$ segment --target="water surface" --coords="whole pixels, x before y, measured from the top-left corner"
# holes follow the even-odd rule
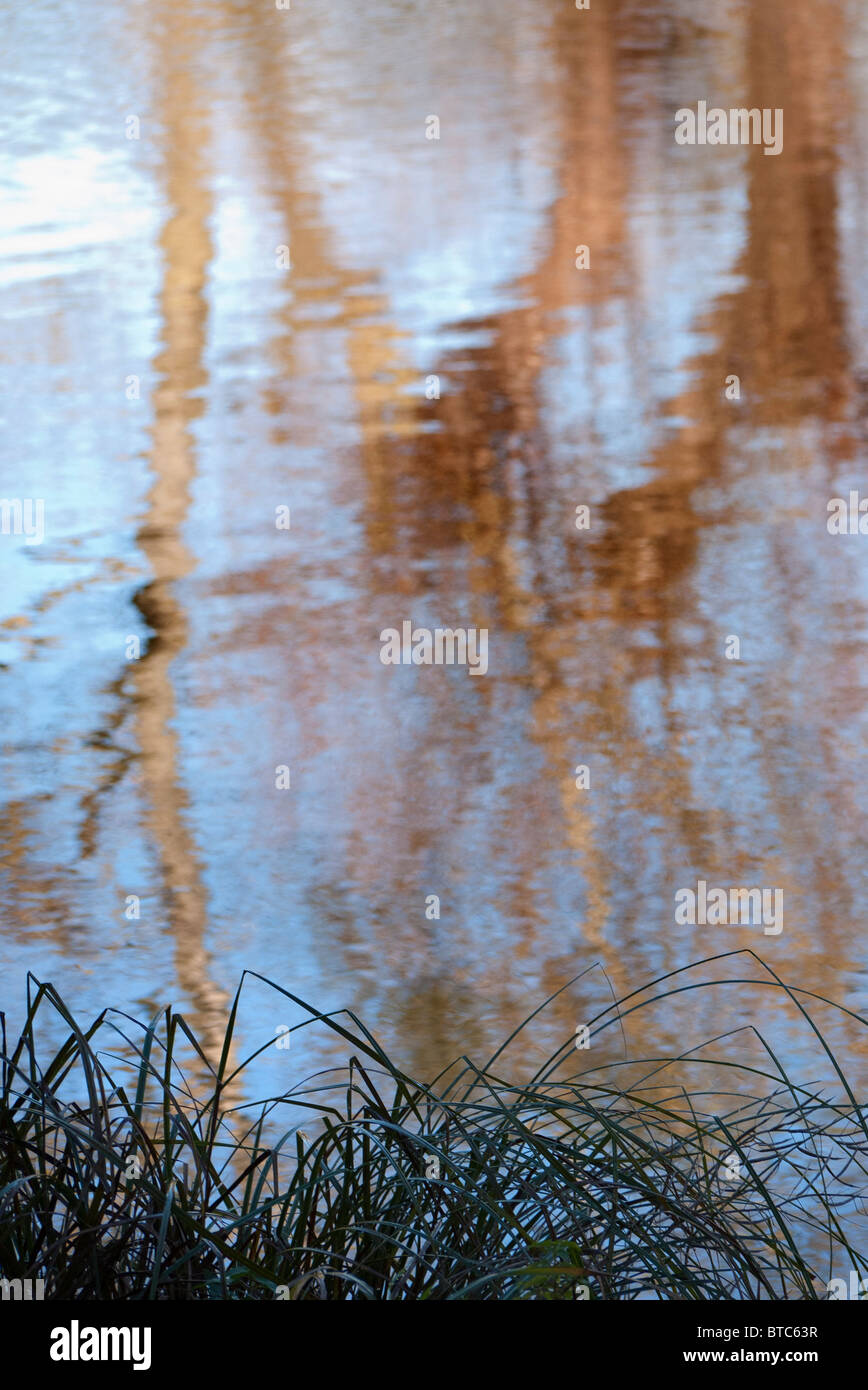
[[[704,955],[749,946],[791,981],[868,1008],[865,935],[868,540],[828,535],[826,501],[864,484],[868,396],[868,12],[848,0],[722,0],[700,24],[687,1],[613,0],[586,13],[554,0],[476,0],[471,4],[294,0],[289,12],[242,0],[3,4],[0,205],[0,493],[46,500],[45,541],[0,535],[0,967],[11,1014],[20,1016],[25,969],[52,980],[84,1015],[113,1003],[140,1016],[172,1001],[213,1041],[242,969],[253,967],[323,1008],[352,1007],[407,1065],[430,1074],[460,1051],[482,1056],[549,993],[586,971],[520,1046],[530,1064],[617,994]],[[793,1014],[744,985],[687,996],[627,1025],[637,1052],[675,1049],[751,1022],[809,1070],[821,1065]],[[785,931],[675,926],[674,892],[697,881],[784,889]],[[402,622],[489,629],[490,671],[382,666],[378,633]],[[673,113],[698,101],[784,109],[784,149],[677,147]],[[301,1016],[260,991],[243,1035],[251,1045]],[[329,1050],[299,1038],[291,1062],[304,1070]],[[835,1040],[865,1054],[841,1021],[823,1014]],[[576,269],[576,245],[590,246],[591,270]],[[590,767],[591,789],[575,789],[576,765]],[[741,638],[741,661],[724,658],[729,635]],[[573,525],[581,504],[592,509],[589,532]],[[726,399],[728,375],[740,376],[741,400]],[[275,789],[276,767],[291,769],[290,790]],[[284,1052],[259,1064],[272,1083]]]

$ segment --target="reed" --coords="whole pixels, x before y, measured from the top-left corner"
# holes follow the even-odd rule
[[[833,1082],[827,1093],[796,1083],[769,1047],[762,1067],[722,1056],[690,1065],[710,1067],[710,1087],[689,1091],[669,1081],[672,1058],[574,1072],[584,1058],[570,1039],[532,1078],[516,1082],[501,1075],[503,1048],[482,1066],[464,1058],[430,1085],[406,1076],[353,1014],[323,1015],[276,984],[265,983],[306,1011],[307,1024],[328,1027],[346,1047],[347,1064],[252,1107],[237,1100],[251,1057],[236,1066],[238,1011],[246,976],[242,978],[227,1019],[222,1055],[211,1061],[181,1015],[168,1009],[146,1024],[108,1010],[87,1027],[78,1025],[55,989],[28,976],[26,1021],[14,1044],[7,1044],[4,1018],[0,1064],[0,1276],[43,1279],[49,1299],[616,1300],[825,1299],[832,1269],[865,1270],[865,1258],[853,1245],[851,1214],[865,1183],[868,1133],[860,1105],[810,1012],[817,997],[785,985],[750,951],[767,989],[786,994],[827,1061]],[[592,1037],[636,1012],[684,991],[719,987],[678,971],[610,1006],[592,1023]],[[36,1032],[52,1011],[68,1034],[59,1049],[44,1057]],[[205,1092],[189,1078],[189,1058],[209,1079]],[[848,1013],[855,1030],[866,1022]]]

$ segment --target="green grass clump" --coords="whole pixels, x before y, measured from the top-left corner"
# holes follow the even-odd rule
[[[146,1025],[109,1011],[80,1028],[53,987],[28,978],[27,1019],[15,1044],[8,1047],[4,1020],[0,1061],[0,1277],[43,1279],[49,1299],[597,1300],[820,1299],[834,1271],[866,1268],[853,1242],[851,1217],[865,1179],[868,1135],[860,1106],[804,1003],[816,997],[785,986],[764,966],[766,987],[788,997],[834,1072],[833,1095],[795,1084],[766,1044],[767,1064],[690,1058],[690,1066],[713,1067],[713,1089],[688,1091],[671,1080],[674,1058],[567,1073],[595,1053],[574,1051],[572,1038],[531,1080],[510,1082],[496,1070],[504,1048],[481,1068],[464,1058],[429,1086],[406,1077],[353,1015],[322,1015],[276,985],[272,987],[346,1044],[348,1064],[252,1107],[241,1099],[245,1066],[232,1061],[242,981],[228,1018],[221,1057],[208,1057],[181,1015],[166,1010]],[[605,1010],[592,1024],[592,1038],[650,1003],[714,983],[672,985],[670,975]],[[69,1034],[55,1054],[41,1061],[35,1027],[48,1010]]]

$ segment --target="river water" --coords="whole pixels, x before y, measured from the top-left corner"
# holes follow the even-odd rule
[[[610,0],[580,12],[566,1],[295,0],[284,12],[249,0],[3,4],[0,211],[0,495],[44,501],[44,537],[0,534],[0,971],[10,1016],[21,1017],[26,969],[54,982],[84,1017],[111,1003],[140,1017],[173,1002],[213,1046],[242,969],[256,969],[322,1009],[352,1008],[406,1066],[430,1076],[459,1052],[481,1057],[550,993],[582,974],[517,1046],[531,1064],[617,995],[708,954],[750,948],[788,980],[866,1011],[868,538],[828,534],[827,500],[866,485],[868,430],[868,11],[856,0]],[[810,1073],[817,1048],[791,1009],[748,984],[732,984],[633,1015],[625,1030],[633,1053],[677,1050],[748,1023]],[[784,148],[677,146],[675,111],[697,103],[782,109]],[[783,891],[784,927],[677,925],[674,894],[700,881]],[[489,670],[381,664],[380,632],[413,625],[488,629]],[[254,984],[242,1032],[250,1047],[302,1014]],[[865,1037],[824,1009],[822,1025],[866,1069]],[[331,1053],[299,1033],[288,1056],[303,1071]],[[733,978],[762,973],[747,957],[708,969]],[[257,1064],[271,1086],[287,1054]]]

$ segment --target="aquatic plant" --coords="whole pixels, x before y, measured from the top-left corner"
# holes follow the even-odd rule
[[[146,1024],[110,1010],[80,1027],[55,989],[28,976],[26,1020],[15,1043],[8,1046],[4,1018],[0,1059],[0,1276],[42,1279],[49,1299],[597,1300],[822,1299],[834,1266],[865,1270],[849,1228],[866,1170],[868,1131],[855,1095],[810,1012],[817,995],[788,987],[750,951],[732,953],[760,966],[765,989],[786,995],[828,1062],[833,1083],[827,1095],[790,1079],[780,1058],[764,1045],[767,1067],[723,1055],[689,1062],[709,1069],[710,1087],[689,1091],[671,1079],[672,1058],[573,1070],[583,1057],[572,1038],[534,1076],[518,1082],[500,1074],[505,1046],[481,1067],[464,1058],[430,1084],[408,1078],[353,1014],[325,1015],[252,971],[242,978],[227,1019],[221,1056],[210,1059],[182,1016],[168,1009]],[[324,1025],[346,1045],[347,1064],[254,1106],[238,1100],[246,1066],[233,1063],[244,978],[257,978],[306,1011],[305,1026]],[[606,1008],[591,1024],[591,1037],[671,995],[721,986],[679,970]],[[47,1011],[69,1036],[45,1060],[37,1033]],[[186,1056],[210,1079],[205,1092],[189,1079]],[[866,1022],[843,1010],[855,1030]]]

